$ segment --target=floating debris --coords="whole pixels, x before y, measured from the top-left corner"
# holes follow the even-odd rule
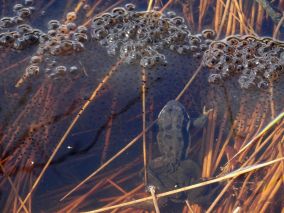
[[[109,55],[114,55],[119,53],[120,58],[124,58],[127,63],[139,62],[142,67],[150,68],[158,64],[165,64],[167,63],[165,55],[161,54],[160,52],[166,49],[177,52],[179,54],[190,54],[197,58],[201,58],[204,52],[215,37],[214,31],[210,30],[205,30],[202,34],[192,35],[190,30],[185,23],[184,19],[180,16],[176,16],[174,12],[168,12],[167,15],[155,10],[147,11],[135,11],[135,5],[131,4],[126,4],[124,8],[120,7],[114,8],[111,13],[105,13],[92,19],[92,36],[103,46],[105,46]]]
[[[278,80],[280,75],[284,73],[284,43],[275,40],[271,38],[260,38],[253,36],[231,36],[219,41],[213,42],[205,53],[204,55],[203,62],[212,72],[209,76],[208,81],[211,83],[217,83],[233,77],[234,76],[239,76],[238,82],[241,88],[246,89],[253,87],[256,87],[266,89],[270,86],[270,82]]]

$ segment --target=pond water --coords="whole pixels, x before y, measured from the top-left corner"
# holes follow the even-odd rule
[[[237,169],[282,158],[284,151],[283,143],[284,79],[284,51],[282,27],[276,29],[280,19],[282,1],[274,1],[269,11],[258,1],[193,1],[189,0],[171,1],[136,1],[89,0],[7,1],[3,0],[0,4],[1,17],[0,26],[0,172],[0,212],[74,212],[89,211],[150,196],[149,186],[154,185],[157,193],[169,191],[222,176]],[[218,212],[248,211],[281,212],[283,193],[283,161],[263,168],[250,171],[231,180],[227,180],[157,200],[161,212],[204,212],[208,210]],[[149,212],[155,209],[152,199],[117,209],[118,212]],[[196,123],[200,117],[204,118],[201,126]],[[272,39],[274,31],[280,32]]]

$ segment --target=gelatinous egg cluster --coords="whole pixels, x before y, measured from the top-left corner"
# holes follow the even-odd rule
[[[26,69],[22,79],[18,82],[18,86],[27,78],[40,72],[41,65],[44,64],[43,68],[46,74],[50,77],[55,78],[66,75],[68,73],[75,73],[79,70],[77,66],[72,65],[68,67],[57,64],[57,58],[61,56],[66,56],[81,52],[85,49],[83,44],[88,40],[87,29],[85,26],[78,26],[73,22],[76,18],[76,12],[71,12],[66,15],[66,20],[63,24],[57,20],[50,20],[48,23],[48,33],[41,33],[40,35],[38,48],[35,55],[31,57],[29,65]]]
[[[165,14],[155,10],[147,11],[135,11],[135,5],[131,4],[126,4],[124,8],[120,7],[114,8],[111,13],[103,13],[102,15],[95,17],[92,21],[92,36],[103,46],[105,46],[109,55],[115,55],[117,52],[125,62],[130,63],[138,61],[142,67],[150,68],[158,64],[165,64],[167,63],[165,55],[160,53],[162,50],[167,49],[174,51],[180,54],[191,54],[195,57],[200,57],[201,59],[202,54],[208,47],[215,35],[214,31],[208,30],[198,35],[191,35],[191,33],[182,17],[178,16],[173,12],[169,12]]]
[[[247,89],[252,87],[256,87],[265,89],[269,87],[270,83],[278,79],[280,75],[284,73],[284,44],[271,38],[260,38],[253,36],[230,36],[221,41],[217,41],[212,43],[204,55],[203,62],[212,72],[209,76],[208,82],[213,83],[217,83],[237,75],[239,77],[238,81],[241,88]]]
[[[0,50],[6,48],[11,48],[17,50],[22,50],[26,48],[39,42],[39,38],[42,33],[40,30],[34,28],[27,24],[24,24],[31,15],[35,9],[32,5],[34,1],[28,0],[30,1],[25,1],[24,5],[22,4],[18,4],[14,5],[13,10],[16,16],[8,17],[4,17],[0,19]]]

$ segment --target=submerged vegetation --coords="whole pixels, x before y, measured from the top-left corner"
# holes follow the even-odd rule
[[[217,183],[219,189],[210,191],[205,205],[189,198],[177,204],[181,212],[283,212],[284,142],[284,63],[282,35],[284,18],[280,17],[284,1],[249,0],[161,1],[104,1],[68,0],[59,2],[52,0],[42,2],[27,0],[22,4],[3,0],[1,7],[2,11],[0,25],[0,129],[1,209],[5,212],[76,212],[80,211],[101,212],[110,210],[125,212],[150,212],[149,206],[157,212],[176,212],[178,208],[174,204],[162,206],[160,202],[164,197],[173,198],[176,194]],[[182,103],[190,116],[197,117],[202,113],[202,108],[210,109],[205,127],[191,133],[192,145],[186,154],[189,159],[201,168],[199,177],[188,185],[177,185],[160,193],[157,185],[149,186],[149,162],[160,154],[161,143],[157,144],[156,121],[158,114],[168,101],[174,99]],[[9,16],[6,11],[13,11],[13,15]]]

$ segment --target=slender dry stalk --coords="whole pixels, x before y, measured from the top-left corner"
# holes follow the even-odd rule
[[[147,162],[147,154],[146,130],[146,81],[147,83],[146,74],[146,70],[144,69],[143,68],[141,72],[142,92],[142,119],[143,127],[142,125],[143,137],[143,151],[144,169],[144,180],[146,186],[148,184],[147,167],[148,167]],[[151,3],[152,5],[152,2]]]
[[[276,39],[280,29],[283,24],[284,20],[284,15],[282,15],[282,17],[277,25],[276,29],[274,30],[272,38],[273,37],[275,39]]]
[[[224,25],[229,11],[230,3],[232,1],[228,0],[226,2],[226,4],[225,9],[221,20],[221,24],[219,25],[219,29],[217,33],[216,40],[217,40],[219,39]]]
[[[148,187],[152,197],[154,206],[156,213],[160,213],[160,208],[159,210],[158,202],[156,196],[155,187],[154,186],[150,186]]]
[[[107,182],[108,182],[117,189],[124,194],[127,194],[127,192],[120,186],[113,181],[111,179],[107,178]]]
[[[23,204],[23,201],[18,192],[18,191],[15,186],[13,182],[9,176],[6,172],[4,167],[3,166],[1,162],[0,163],[0,167],[4,175],[8,179],[9,185],[10,183],[13,193],[14,191],[15,196],[18,200],[23,206],[24,211],[27,213],[31,212],[27,209],[27,208],[25,204]]]
[[[204,65],[200,64],[196,71],[194,73],[185,86],[175,99],[176,100],[178,101],[184,94],[187,90],[196,77],[200,72],[202,70],[203,66]]]
[[[147,10],[148,11],[152,10],[153,0],[149,0]]]

